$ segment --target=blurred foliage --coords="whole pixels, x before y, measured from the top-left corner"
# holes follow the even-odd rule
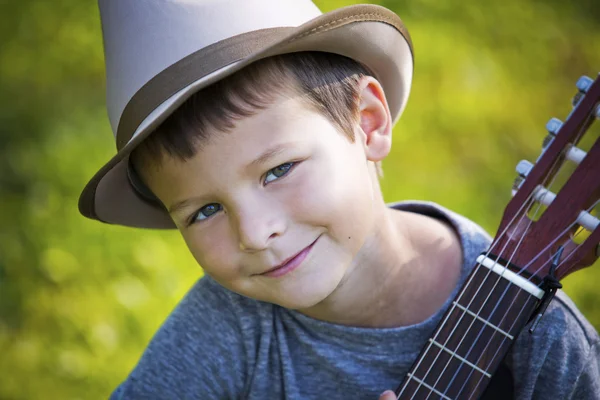
[[[201,274],[176,233],[134,230],[87,221],[76,212],[79,192],[92,175],[115,151],[104,107],[104,70],[99,17],[95,2],[72,0],[0,1],[0,355],[0,399],[74,399],[105,398],[135,364],[151,336],[177,302]],[[564,117],[568,112],[575,81],[582,73],[594,76],[600,67],[600,10],[593,1],[565,2],[558,0],[494,0],[488,1],[386,0],[375,2],[397,11],[411,30],[416,52],[416,67],[411,101],[395,130],[393,154],[384,163],[383,190],[388,201],[413,198],[434,200],[467,216],[494,232],[509,194],[517,160],[537,158],[546,120],[551,116]],[[598,267],[566,278],[566,290],[593,324],[600,328],[600,305],[596,283],[600,278]],[[357,2],[347,0],[321,0],[316,3],[325,11]]]

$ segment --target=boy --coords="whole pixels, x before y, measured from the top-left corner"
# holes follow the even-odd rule
[[[112,399],[272,399],[374,398],[399,384],[473,265],[476,256],[490,244],[490,238],[474,223],[432,203],[406,202],[386,206],[379,187],[380,162],[390,153],[392,127],[406,105],[412,73],[412,46],[406,30],[396,15],[378,6],[348,7],[322,15],[309,0],[169,1],[100,0],[108,78],[108,107],[119,152],[89,183],[80,199],[80,210],[88,217],[129,226],[178,229],[205,273],[160,328],[131,376],[114,392]],[[560,294],[533,335],[521,334],[506,362],[514,378],[516,398],[596,398],[599,394],[598,335],[565,296]],[[380,398],[396,398],[389,391]]]

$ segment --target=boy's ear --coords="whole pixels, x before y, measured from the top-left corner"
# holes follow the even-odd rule
[[[392,121],[389,109],[382,86],[374,77],[366,76],[360,80],[360,101],[359,110],[361,134],[361,139],[365,148],[366,155],[368,160],[375,162],[383,160],[389,153],[391,149],[391,143]]]

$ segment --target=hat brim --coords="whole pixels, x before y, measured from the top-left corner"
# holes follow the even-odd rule
[[[127,166],[130,153],[176,109],[194,93],[260,59],[274,55],[305,51],[319,51],[339,54],[353,59],[365,65],[372,70],[383,87],[394,122],[399,118],[408,100],[413,72],[413,53],[411,40],[407,30],[397,15],[383,7],[372,5],[348,6],[322,15],[296,28],[276,28],[259,32],[255,31],[236,36],[233,41],[219,43],[199,51],[164,70],[140,90],[127,105],[119,123],[117,138],[118,153],[98,171],[85,187],[79,199],[79,211],[86,217],[108,223],[142,228],[171,229],[176,227],[166,210],[142,198],[132,187],[127,176]],[[219,58],[219,54],[225,54],[226,58]]]

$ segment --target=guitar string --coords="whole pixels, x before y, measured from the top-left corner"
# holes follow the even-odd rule
[[[578,223],[575,221],[552,241],[538,256],[550,249],[555,244]],[[513,320],[508,330],[509,333],[513,329],[515,324],[519,319],[528,304],[526,302]],[[490,360],[490,364],[486,365],[486,370],[490,367],[496,356],[504,344],[506,337],[503,337],[502,340],[493,356]],[[480,361],[482,356],[491,342],[491,337],[483,350],[476,363]],[[507,311],[504,315],[498,325],[501,326],[504,321],[509,314]],[[547,261],[543,263],[541,268],[552,262],[554,257],[550,257]],[[511,309],[517,298],[516,295],[506,309]],[[469,379],[471,374],[469,374],[460,390],[458,394],[461,393],[467,380]],[[482,378],[481,376],[474,389],[478,387]],[[495,312],[500,303],[498,303],[492,312],[491,315]],[[538,257],[537,257],[526,265],[530,266]],[[569,255],[563,262],[569,259],[572,253],[569,253]],[[503,298],[508,289],[507,287],[502,295]],[[493,336],[496,332],[492,332]],[[478,340],[479,336],[475,339]]]
[[[554,244],[558,241],[558,239],[568,232],[576,223],[576,221],[568,228],[556,239],[548,246],[546,250],[550,248]],[[516,318],[514,318],[510,327],[509,330],[513,328],[515,323],[519,318],[525,309],[526,304],[524,304],[518,314]],[[556,269],[558,269],[562,265],[576,252],[578,248],[577,247],[562,261]],[[503,338],[501,343],[497,348],[491,360],[493,361],[502,347],[506,338]],[[553,256],[543,264],[545,265],[553,261]],[[482,378],[481,376],[475,387],[476,389],[481,382]],[[512,307],[516,298],[516,296],[511,303],[508,308]],[[595,206],[594,204],[588,211],[591,211]],[[575,237],[580,233],[578,233],[573,237]],[[475,390],[471,393],[474,394]],[[505,315],[503,319],[507,316]],[[488,368],[490,365],[488,363]],[[471,395],[469,399],[473,396]],[[535,260],[531,261],[534,262]]]
[[[462,314],[454,328],[443,345],[445,347],[451,338],[458,325],[463,318],[466,314],[466,309]],[[506,231],[514,221],[514,220],[518,214],[522,211],[523,207],[521,207],[515,216],[508,225],[506,230],[505,228],[505,231]],[[430,372],[433,365],[434,364],[431,364],[425,375],[422,379],[421,382],[425,382],[425,380],[427,376]],[[490,296],[491,295],[488,295],[481,308],[475,316],[479,316],[479,314],[483,308],[486,304]],[[550,169],[551,172],[555,170],[557,166],[558,162],[558,159],[554,161],[554,162]],[[469,309],[469,307],[481,288],[481,286],[480,286],[475,294],[471,299],[471,301],[467,306],[466,308]],[[422,359],[419,362],[419,364],[426,355],[431,347],[431,343],[430,343],[427,348],[423,355]],[[505,267],[501,274],[497,279],[496,284],[493,286],[495,287],[501,279],[501,277],[504,273],[505,270],[506,272],[506,267]],[[526,202],[525,201],[523,205],[528,204],[533,194],[533,191],[528,198]],[[490,269],[485,277],[483,282],[486,282],[488,277],[490,276],[491,271]],[[433,362],[434,363],[436,362],[439,357],[439,356],[442,352],[443,351],[439,351]],[[420,388],[421,384],[420,382],[413,394],[413,397]],[[401,392],[400,391],[400,395],[408,385],[408,381],[407,381],[404,386]],[[464,291],[462,292],[458,298],[458,302],[463,297]],[[499,256],[504,252],[508,243],[504,247],[500,252]],[[462,364],[461,364],[456,372],[454,378],[453,376],[453,380],[462,366]],[[475,320],[474,319],[471,323],[471,324],[467,330],[467,333],[471,328],[471,327]],[[451,360],[452,359],[449,359],[444,369],[444,371],[445,371],[447,367]],[[545,180],[549,179],[547,178],[553,175],[549,174],[543,179]],[[437,383],[441,377],[441,374],[434,385],[434,389]],[[523,214],[520,219],[519,223],[526,216]],[[442,324],[441,326],[445,325],[446,322],[448,318],[446,318]],[[434,341],[437,337],[437,336],[441,330],[441,328],[436,335],[433,339]],[[536,215],[539,210],[540,206],[538,203],[538,207],[536,211]],[[453,306],[450,312],[454,311],[455,306],[453,304]],[[469,281],[465,287],[466,289],[471,282]],[[556,178],[555,174],[554,177],[551,183],[552,184]],[[430,388],[430,392],[429,395],[430,395],[434,392]],[[485,256],[489,256],[489,249]],[[503,236],[505,232],[503,232],[502,235],[501,235],[497,237],[501,237]],[[418,367],[418,365],[416,366],[414,370],[416,371]],[[463,339],[464,341],[465,336],[463,336],[463,337],[461,341],[461,344]],[[513,257],[516,251],[516,248],[514,253],[513,251]],[[478,267],[482,264],[480,264],[476,266]],[[522,239],[525,236],[522,236],[521,241]],[[450,313],[448,313],[448,317],[449,317]],[[527,225],[529,226],[531,222]],[[490,246],[491,250],[492,246]],[[455,354],[456,352],[452,353]],[[529,204],[528,207],[529,209]],[[517,248],[518,250],[518,245]],[[511,258],[512,260],[512,255]]]
[[[599,198],[592,206],[586,210],[587,213],[591,212],[599,203],[600,205],[600,200]],[[540,272],[543,267],[543,265],[536,270],[534,274],[536,274]],[[557,266],[556,271],[562,265],[563,265],[566,259],[559,263],[559,266]],[[577,237],[580,233],[580,231],[573,236],[573,238]],[[520,273],[524,272],[522,268],[519,272]],[[570,257],[572,253],[571,254],[570,252],[568,257]],[[578,249],[579,245],[574,249]],[[531,280],[531,277],[526,280]],[[575,221],[576,225],[577,221]]]
[[[502,237],[510,227],[512,223],[516,217],[521,212],[523,207],[522,206],[519,210],[509,223],[506,228],[502,233],[502,234],[497,237]],[[431,347],[431,343],[430,343],[427,348],[424,352],[419,361],[414,369],[416,371],[418,367],[425,357]],[[407,387],[410,381],[410,379],[406,379],[404,384],[399,393],[397,397],[398,400],[399,398],[399,397],[404,391]],[[463,286],[463,289],[459,295],[458,297],[457,295],[458,300],[460,300],[466,290],[465,290],[469,285],[471,283],[472,279],[470,279],[468,283]],[[421,382],[425,382],[424,381],[427,375],[430,371],[431,369],[431,365],[430,367],[422,381],[420,381],[417,386],[413,394],[413,397],[420,388],[421,384]],[[450,313],[449,312],[446,318],[442,323],[440,326],[440,328],[446,323],[447,320]],[[550,170],[553,170],[556,166],[558,160],[555,160],[554,164],[553,165]],[[530,196],[523,205],[524,205],[530,200],[531,196],[530,194]],[[441,330],[441,329],[439,329],[438,332],[434,338],[435,339]],[[466,314],[466,310],[461,317],[462,320],[462,318]],[[578,135],[579,136],[582,134],[581,129]],[[491,248],[496,243],[491,243],[493,244],[489,247]],[[488,256],[490,252],[488,251],[486,254],[486,256]],[[485,278],[486,281],[488,276],[489,276],[489,271],[488,274]],[[434,392],[431,389],[430,394]],[[482,264],[478,264],[477,267],[478,267]],[[555,175],[553,180],[557,177]],[[577,143],[578,139],[574,142]],[[505,272],[503,271],[501,275],[500,276]],[[538,211],[539,209],[539,204],[538,206]],[[504,270],[508,269],[506,268],[506,266]],[[453,332],[449,335],[451,336]],[[438,352],[438,358],[439,356],[440,352],[439,354]],[[548,175],[547,176],[545,179],[547,179]],[[537,215],[537,211],[536,209],[536,213]],[[523,218],[523,217],[524,216],[520,217]],[[480,289],[479,287],[478,291]],[[503,294],[502,298],[504,296]],[[468,305],[467,308],[468,310]],[[453,308],[452,311],[454,308],[453,306]],[[447,340],[446,343],[448,342]]]
[[[510,280],[505,289],[493,309],[489,316],[486,320],[491,318],[494,314],[498,308],[509,289],[512,287]],[[511,264],[512,257],[515,255],[522,243],[522,241],[526,234],[533,221],[530,218],[527,228],[523,233],[518,243],[515,247],[513,254],[508,261],[507,265]],[[471,346],[464,357],[467,360],[469,355],[479,340],[486,327],[483,323],[476,338],[471,345]],[[457,369],[456,369],[454,374],[443,393],[445,394],[450,388],[452,385],[462,367],[461,363]],[[486,344],[483,351],[476,360],[475,365],[479,365],[478,364],[485,351],[491,342],[496,332],[492,332],[490,338]],[[583,127],[585,123],[589,121],[589,118],[584,124],[580,125],[579,130],[575,138],[574,143],[578,143],[578,142],[585,131]],[[497,285],[501,278],[499,277],[487,298],[484,301],[477,315],[478,316],[485,306],[491,294]],[[460,394],[464,388],[469,379],[473,373],[472,369],[468,374],[462,385],[458,394]],[[558,175],[558,171],[560,170],[560,165],[554,173],[553,178],[548,187],[552,187],[552,186]],[[541,202],[538,202],[538,205],[535,211],[533,219],[535,219],[541,207]],[[510,309],[510,305],[502,318],[498,326],[500,326],[508,314]],[[556,159],[554,163],[549,172],[551,174],[554,169],[556,168],[558,159]],[[460,346],[465,338],[465,336],[463,336],[454,353],[460,348]],[[474,318],[471,323],[467,329],[467,333],[469,331],[475,322]],[[433,385],[434,387],[441,378],[443,376],[443,372],[438,378],[435,384]],[[523,267],[517,274],[520,275],[527,267]],[[559,236],[556,240],[560,239],[564,234],[568,233],[568,229],[567,231]],[[509,330],[513,328],[515,320],[514,319],[512,324]],[[449,359],[444,370],[444,372],[451,360]],[[516,295],[511,303],[511,307],[516,299]],[[543,266],[534,273],[535,276]],[[502,339],[502,345],[506,338],[504,336]],[[571,227],[577,222],[575,221]],[[534,276],[531,276],[529,280]],[[479,382],[482,378],[481,376]],[[477,384],[475,388],[478,386]]]
[[[516,275],[520,275],[534,262],[557,241],[565,235],[577,223],[576,219],[564,232],[559,235],[556,239],[525,266],[520,269]],[[486,320],[491,318],[495,313],[508,291],[512,286],[510,280],[490,314]],[[467,359],[473,348],[480,338],[485,329],[485,325],[482,325],[476,338],[464,357]],[[493,339],[496,332],[492,332],[491,336],[474,364],[478,365],[482,357]],[[514,296],[510,305],[505,309],[506,311],[499,322],[498,326],[502,326],[502,323],[508,315],[512,306],[516,300],[517,296]],[[585,131],[583,127],[587,121],[583,121],[585,123],[581,125],[573,143],[578,143]],[[444,393],[445,394],[450,388],[462,366],[462,363],[457,369],[454,374]],[[457,395],[458,396],[464,389],[466,384],[473,373],[473,370],[471,370],[464,381]],[[513,321],[508,331],[509,332],[514,327],[514,323],[517,321],[527,304],[525,303],[518,315]],[[528,230],[526,228],[519,242],[515,247],[514,255],[521,245],[521,243]],[[541,269],[548,263],[546,262],[526,280],[529,280],[538,274]],[[558,169],[553,176],[553,178],[548,187],[552,187],[558,175]],[[535,211],[533,219],[535,219],[541,207],[541,202],[538,202],[538,206]],[[507,338],[503,337],[500,347],[497,348],[495,356]],[[480,310],[480,313],[485,306],[491,293],[489,294]],[[483,374],[479,379],[478,383],[473,389],[473,393],[478,386],[483,376]],[[557,158],[550,171],[555,170]],[[467,331],[469,331],[475,320],[473,320]],[[498,283],[497,281],[491,291],[494,290]],[[457,351],[464,338],[463,338],[457,347]],[[531,219],[528,227],[528,229],[532,222]],[[511,260],[510,259],[506,265],[510,264]],[[493,362],[494,358],[492,358],[490,362]],[[485,370],[491,366],[488,365]],[[593,209],[595,205],[590,208]],[[479,317],[479,312],[477,314]],[[448,362],[446,366],[450,363]]]
[[[508,291],[515,285],[510,280],[500,296],[491,312],[487,318],[482,318],[480,314],[482,313],[492,294],[498,285],[502,280],[502,275],[498,275],[496,281],[476,314],[476,316],[489,321],[494,315]],[[527,225],[506,264],[507,265],[501,273],[505,272],[520,248],[525,237],[534,220],[537,216],[542,204],[538,202],[534,212],[533,219],[529,219]],[[485,330],[486,326],[483,324],[474,340],[463,358],[468,359],[469,356]],[[552,172],[557,166],[556,161],[552,166],[548,175],[553,177],[549,185],[550,188],[556,180],[558,171]],[[447,392],[456,378],[462,367],[462,364],[460,364],[447,386],[443,393]],[[478,365],[481,358],[491,341],[495,332],[493,332],[484,349],[478,358],[474,365]],[[464,388],[466,383],[474,371],[471,370],[464,381],[460,389],[459,395]],[[509,307],[497,326],[500,327],[508,314],[511,307]],[[466,333],[461,339],[459,343],[456,347],[457,352],[466,337]],[[471,322],[465,333],[470,331],[477,318],[474,318]],[[444,372],[451,360],[449,359],[444,369]],[[524,271],[521,269],[517,274],[518,276]],[[569,231],[567,230],[561,235],[557,239]],[[443,373],[438,378],[438,382],[443,375]],[[513,303],[517,298],[513,297]],[[526,217],[525,213],[522,217]]]
[[[526,265],[517,272],[517,275],[521,275],[524,271],[554,244],[574,227],[577,223],[576,219],[572,224],[555,239],[543,250]],[[502,300],[512,285],[510,281],[503,292],[489,316],[486,320],[492,317],[501,303]],[[485,323],[481,328],[476,338],[464,357],[466,360],[485,329]],[[476,366],[485,352],[496,332],[492,332],[491,336],[475,363]],[[447,386],[443,393],[445,394],[450,388],[462,366],[462,363],[456,370],[450,382]],[[585,131],[583,127],[587,121],[584,121],[576,135],[574,143],[578,142]],[[513,255],[514,256],[518,249],[530,226],[533,221],[530,220],[527,228],[515,248]],[[509,311],[516,300],[516,295],[507,309],[506,307],[507,312],[503,316],[498,326],[501,326],[503,322],[509,313]],[[477,314],[478,317],[485,306],[492,292],[501,278],[499,278]],[[551,262],[553,258],[551,256],[550,260],[544,263],[527,280],[529,281],[540,272],[543,267],[549,262]],[[471,370],[460,389],[457,396],[461,393],[472,374],[474,370]],[[514,319],[508,332],[514,327],[514,323],[518,320],[526,305],[524,304],[516,319]],[[534,218],[536,217],[538,212],[541,207],[541,202],[539,202],[534,214]],[[550,184],[549,187],[551,187],[558,176],[556,171]],[[495,355],[496,355],[506,339],[506,337],[503,337],[500,347],[497,348]],[[468,332],[475,321],[474,318],[466,332]],[[457,351],[465,337],[464,335],[456,349]],[[549,171],[552,171],[556,166],[557,159]],[[482,375],[474,389],[476,389],[484,375]],[[596,204],[592,205],[588,211],[592,210],[598,202]],[[509,258],[507,265],[512,261]],[[438,377],[437,383],[443,374]],[[446,368],[450,361],[450,359],[446,365]],[[493,361],[494,357],[490,360]]]
[[[493,285],[476,314],[476,317],[473,318],[465,332],[456,347],[454,352],[456,353],[462,344],[468,333],[473,327],[474,323],[478,320],[477,317],[484,319],[481,315],[485,307],[488,303],[494,291],[500,282],[503,281],[503,274],[509,268],[506,266],[510,265],[533,221],[529,220],[527,226],[517,244],[506,264],[506,265],[502,271],[502,274],[497,274],[496,280]],[[456,377],[462,368],[463,363],[461,363],[454,373],[452,377],[443,392],[445,395],[453,384]],[[484,323],[478,335],[469,348],[467,352],[463,357],[466,361],[467,360],[485,327]],[[437,379],[433,387],[435,387],[444,374],[450,363],[452,359],[449,358],[442,372]],[[502,300],[507,289],[505,291],[496,302],[496,308]],[[490,320],[493,314],[493,310],[492,312],[485,320]],[[482,287],[487,281],[488,274],[481,285]],[[444,345],[445,346],[450,340],[450,336]],[[473,370],[472,369],[468,376],[468,377],[472,374]],[[511,287],[510,280],[508,286],[506,287]],[[468,379],[463,382],[463,387]],[[496,326],[500,327],[501,323]],[[521,217],[524,218],[525,214]],[[499,254],[498,257],[502,257]],[[478,365],[476,362],[474,365]],[[508,246],[509,241],[507,241]],[[470,307],[465,307],[468,309]],[[428,395],[427,399],[430,397]],[[462,386],[461,389],[462,392]]]
[[[492,270],[489,268],[481,283],[467,305],[445,341],[442,346],[446,348],[448,343],[451,339],[458,326],[463,319],[481,289],[487,281],[490,276],[496,275],[496,281],[492,289],[482,304],[481,308],[477,311],[476,316],[471,322],[469,326],[464,333],[456,350],[451,352],[452,356],[448,360],[441,373],[432,387],[427,397],[427,400],[434,392],[433,390],[443,375],[456,352],[466,337],[466,333],[470,331],[477,318],[487,303],[494,289],[501,280],[504,273],[507,269],[506,265],[500,274],[492,274]],[[534,191],[532,191],[522,206],[515,215],[502,234],[497,237],[502,238],[519,214],[520,215],[518,225],[526,218],[526,213],[521,214],[524,210],[524,206],[527,205],[526,209],[529,209],[534,200],[533,197]],[[556,175],[551,173],[558,167],[558,159],[555,159],[549,171],[543,181],[544,186],[550,177],[553,177],[550,186],[554,181]],[[443,352],[443,350],[440,350],[426,372],[421,381],[424,382],[431,371],[434,364]],[[518,244],[509,259],[507,265],[511,262],[532,221],[529,220],[527,227]],[[509,243],[507,240],[503,247],[498,254],[498,257],[502,257]],[[460,364],[453,377],[450,383],[452,382],[464,364]],[[490,253],[493,245],[492,244],[486,253],[486,258]],[[411,400],[420,388],[420,384],[415,390],[411,399]],[[452,308],[448,316],[457,307],[453,304]],[[440,328],[433,339],[434,341],[441,330]],[[450,386],[450,385],[444,390],[443,394],[445,394]],[[539,203],[535,213],[539,211],[540,206]],[[461,299],[463,294],[457,300],[457,304]],[[428,351],[431,347],[431,343],[427,350]],[[478,268],[482,265],[480,264],[475,268]]]
[[[577,221],[575,221],[556,238],[544,251],[548,250],[551,246],[557,242],[561,237],[568,233],[571,228],[576,225]],[[516,322],[525,309],[526,303],[521,309],[512,323],[508,330],[509,333],[512,328]],[[495,358],[498,352],[502,347],[507,337],[503,336],[502,341],[496,351],[490,362],[491,363]],[[559,265],[557,269],[562,265],[576,252],[577,248],[575,248]],[[483,374],[479,379],[472,392],[469,398],[470,399],[475,392],[475,390],[479,385],[483,378]],[[473,371],[471,371],[462,386],[457,396],[461,393],[465,385]],[[550,257],[538,270],[538,272],[548,263],[552,262],[553,258],[554,257]],[[525,269],[539,257],[543,253],[540,253],[537,257],[530,262],[523,270]],[[510,309],[516,300],[515,296],[509,305],[508,309]],[[480,335],[485,327],[482,327],[478,336],[475,341],[479,340]],[[500,326],[508,314],[505,314],[502,319],[498,325]],[[588,212],[592,210],[600,201],[600,200],[590,208]],[[484,349],[484,353],[491,341],[491,338]],[[494,313],[499,304],[498,303],[490,315]],[[506,288],[501,298],[504,296],[509,288]],[[481,358],[481,354],[475,364],[477,365]],[[451,384],[451,382],[448,387],[444,393],[447,391]],[[496,332],[492,332],[492,335],[498,333]],[[578,233],[574,237],[580,234]]]
[[[531,219],[528,219],[527,225],[518,242],[507,261],[506,265],[503,269],[501,274],[496,274],[496,280],[481,304],[481,306],[465,331],[458,344],[453,352],[454,355],[458,350],[467,336],[467,334],[473,327],[478,318],[484,319],[481,314],[488,303],[495,289],[502,280],[504,273],[507,270],[523,241],[533,222]],[[443,392],[445,394],[448,392],[462,368],[464,363],[461,363],[455,371],[452,377]],[[463,358],[467,360],[485,327],[484,323],[478,335],[469,348]],[[466,308],[468,310],[470,305],[477,295],[479,291],[487,282],[490,275],[491,269],[490,269],[483,281],[480,287],[474,296],[471,302]],[[449,358],[441,373],[433,386],[435,387],[446,371],[453,358]],[[497,308],[509,287],[511,286],[510,280],[504,292],[496,302],[494,310]],[[498,257],[503,258],[502,255],[505,251],[509,241],[507,240],[503,249],[499,252]],[[534,214],[534,219],[540,208],[539,202]],[[444,344],[444,348],[451,339],[451,334]],[[526,218],[526,213],[523,213],[519,222]],[[485,320],[492,319],[493,311]],[[461,319],[467,313],[464,310]],[[472,375],[472,369],[468,376]],[[466,379],[463,383],[463,388],[466,381]],[[555,168],[554,164],[551,169]]]
[[[431,341],[414,368],[415,373],[417,371],[421,363],[427,355],[432,345]],[[474,278],[474,275],[472,275],[467,283],[463,287],[463,288],[457,297],[460,300],[464,294]],[[429,373],[432,366],[431,364],[430,367],[426,372],[425,375],[421,381],[414,390],[410,400],[412,400],[414,396],[420,388],[424,379]],[[444,321],[440,324],[440,328],[433,338],[434,341],[441,331],[441,329],[446,323],[450,315],[451,311],[448,312]],[[397,397],[398,400],[400,396],[408,386],[410,380],[406,380],[402,388]],[[477,263],[476,268],[480,267],[482,263]],[[432,364],[436,361],[439,356],[439,352],[438,354]],[[452,307],[452,311],[457,307],[453,304]],[[510,225],[507,225],[506,230],[510,229]],[[490,250],[487,251],[486,256],[490,254]]]
[[[498,238],[502,237],[512,226],[512,224],[522,210],[533,198],[533,191],[521,206],[518,213],[516,213]],[[433,365],[439,356],[439,352],[430,366],[422,380],[417,385],[410,399],[412,400],[417,392],[425,381],[426,376],[428,375]],[[457,296],[457,302],[461,300],[464,294],[474,278],[474,274],[470,276],[468,282],[463,287],[461,291]],[[447,313],[446,317],[440,325],[438,330],[433,338],[434,341],[441,331],[441,329],[446,323],[451,313],[456,307],[453,303],[451,311]],[[417,363],[414,369],[416,371],[426,356],[433,344],[430,342]],[[408,386],[410,380],[407,379],[397,397],[398,400]],[[492,242],[486,253],[486,258],[491,252],[491,248],[500,240]],[[476,268],[480,267],[482,263],[477,263]],[[453,333],[457,326],[455,326],[450,335]],[[477,294],[481,287],[478,287],[476,294]],[[491,272],[490,269],[486,278]],[[508,244],[505,244],[505,248]]]
[[[458,300],[460,300],[466,291],[468,287],[472,282],[474,278],[474,274],[470,276],[470,277],[457,296]],[[413,371],[416,371],[426,356],[428,352],[432,345],[430,342],[415,366]],[[398,400],[410,383],[410,379],[406,379],[402,387],[397,396],[397,400]],[[441,330],[441,327],[445,325],[451,313],[447,313],[446,317],[439,326],[440,328],[436,334],[433,339],[435,340],[437,336]],[[512,222],[516,219],[518,214],[515,214],[509,223],[505,228],[502,233],[503,236],[511,227]],[[533,192],[520,207],[519,212],[523,209],[529,200],[533,198]],[[415,388],[412,397],[411,395],[411,400],[422,385],[423,380],[420,382],[418,382],[417,388]],[[495,243],[496,245],[498,241],[494,241],[487,250],[486,257],[491,253],[491,249]],[[477,263],[476,268],[480,267],[482,263]],[[455,306],[453,304],[452,308],[453,310]],[[425,373],[428,374],[429,370]]]

